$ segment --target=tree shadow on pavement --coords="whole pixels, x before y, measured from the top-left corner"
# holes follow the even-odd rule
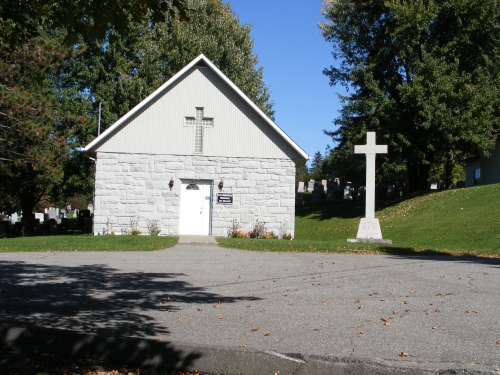
[[[137,342],[138,338],[149,338],[168,335],[169,331],[166,326],[153,317],[163,313],[175,313],[181,304],[195,304],[242,301],[246,300],[253,301],[259,298],[248,296],[230,297],[213,293],[184,281],[185,274],[161,273],[123,272],[104,265],[61,266],[43,265],[17,261],[13,262],[0,261],[0,322],[4,327],[0,332],[0,337],[3,342],[9,337],[13,337],[6,327],[28,327],[30,332],[38,331],[37,340],[44,336],[46,345],[60,345],[58,351],[69,350],[68,355],[73,355],[85,346],[84,342],[92,336],[91,351],[102,360],[111,360],[116,354],[113,349],[119,350],[119,356],[137,357],[139,362],[151,361],[150,355],[156,346],[160,345],[162,354],[170,363],[176,363],[175,369],[182,370],[189,367],[189,363],[196,359],[199,354],[193,353],[182,354],[168,348],[168,343],[151,341],[146,346]],[[18,335],[20,340],[30,341],[26,334]],[[46,328],[50,328],[50,333],[42,333]],[[43,344],[39,344],[39,350],[44,351]],[[62,334],[60,340],[55,338]],[[119,337],[120,341],[112,340]]]

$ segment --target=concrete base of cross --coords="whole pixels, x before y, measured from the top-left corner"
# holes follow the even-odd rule
[[[348,242],[376,243],[388,244],[392,244],[392,241],[384,239],[382,237],[379,220],[376,218],[362,218],[359,225],[357,234],[356,239],[347,239]]]

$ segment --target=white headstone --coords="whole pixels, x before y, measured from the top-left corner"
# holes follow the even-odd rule
[[[310,180],[308,183],[307,191],[310,192],[312,192],[314,189],[314,185],[315,181],[314,180]]]
[[[39,219],[40,223],[43,223],[44,221],[44,213],[35,213],[35,219]]]
[[[376,132],[367,132],[367,145],[355,145],[355,154],[366,154],[366,195],[365,218],[362,218],[360,222],[356,239],[348,239],[348,242],[365,242],[388,243],[392,243],[392,240],[384,240],[381,232],[379,220],[375,216],[375,164],[376,154],[387,153],[387,145],[376,145]]]
[[[324,191],[327,192],[327,180],[322,180],[322,184],[324,187]]]
[[[58,211],[60,211],[56,208],[49,207],[51,208],[48,209],[49,219],[54,219],[58,218],[58,213],[59,215]]]
[[[14,224],[18,221],[18,217],[19,218],[17,213],[13,213],[11,216],[11,223]]]
[[[299,181],[298,188],[298,193],[303,193],[304,191],[304,183],[303,181]]]

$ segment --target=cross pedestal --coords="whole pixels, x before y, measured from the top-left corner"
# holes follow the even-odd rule
[[[356,239],[347,239],[348,242],[383,243],[391,244],[392,240],[383,240],[379,220],[375,216],[375,164],[376,154],[387,153],[387,145],[376,145],[376,132],[367,132],[367,145],[355,145],[355,154],[366,154],[366,195],[365,218],[362,218],[359,225]]]

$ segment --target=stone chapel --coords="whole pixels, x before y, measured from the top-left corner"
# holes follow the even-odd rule
[[[309,159],[307,154],[281,129],[267,116],[204,55],[200,55],[84,148],[85,152],[96,158],[94,213],[93,233],[98,234],[111,228],[118,234],[129,229],[131,219],[135,217],[143,234],[147,234],[147,220],[157,220],[162,235],[180,235],[184,234],[226,236],[233,220],[237,220],[242,230],[251,231],[256,220],[266,223],[267,228],[278,233],[285,225],[288,233],[294,235],[295,159]]]

